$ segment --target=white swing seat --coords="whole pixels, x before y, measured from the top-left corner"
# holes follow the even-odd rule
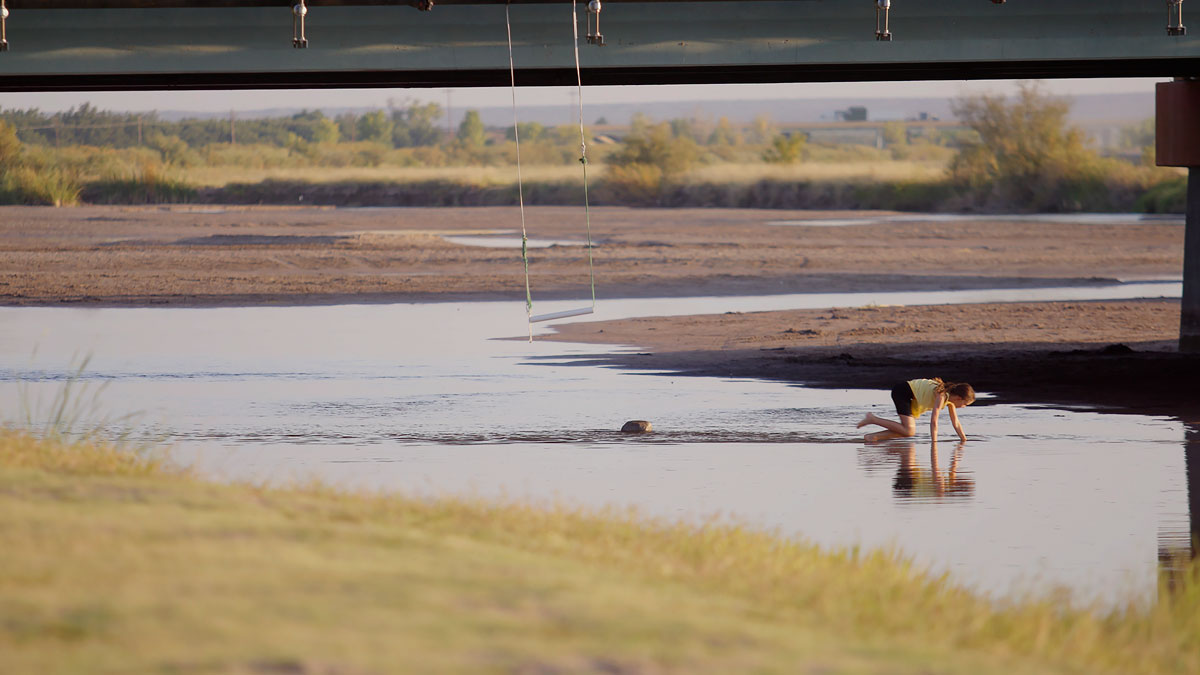
[[[528,322],[533,323],[571,317],[585,315],[594,313],[594,307],[586,307],[577,309],[567,310],[531,316]]]

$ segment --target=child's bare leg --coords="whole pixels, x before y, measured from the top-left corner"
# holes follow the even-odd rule
[[[895,434],[895,437],[911,437],[915,435],[915,417],[901,415],[899,423],[878,416],[872,413],[868,413],[858,425],[858,428],[870,424],[881,426],[889,432]]]

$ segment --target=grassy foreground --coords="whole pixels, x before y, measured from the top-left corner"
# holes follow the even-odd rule
[[[146,454],[0,431],[0,673],[161,672],[165,673],[560,672],[1197,672],[1200,668],[1200,595],[1194,570],[1188,587],[1153,604],[1104,614],[1071,609],[1051,599],[1022,601],[1000,608],[885,553],[823,552],[801,543],[731,526],[696,527],[653,521],[627,513],[586,513],[563,508],[348,493],[316,485],[280,488],[208,483]]]

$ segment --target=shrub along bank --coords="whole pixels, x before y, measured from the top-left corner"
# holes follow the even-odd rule
[[[789,209],[878,209],[927,212],[1120,212],[1183,213],[1186,203],[1186,178],[1180,175],[1150,182],[1138,174],[1126,177],[1094,177],[1061,181],[1051,190],[1040,190],[1038,200],[1007,202],[992,195],[990,187],[965,186],[950,179],[882,180],[799,180],[764,179],[748,182],[661,180],[652,175],[642,181],[623,171],[618,179],[603,177],[591,183],[588,197],[595,205]],[[303,204],[346,206],[513,206],[519,203],[516,184],[485,185],[449,180],[406,182],[318,182],[269,180],[258,183],[242,183],[178,193],[195,202],[239,204]],[[523,198],[528,205],[575,205],[583,202],[583,185],[576,180],[525,181]]]

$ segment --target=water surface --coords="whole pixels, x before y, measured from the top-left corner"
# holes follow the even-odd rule
[[[566,365],[600,346],[490,339],[526,334],[523,304],[514,302],[203,309],[0,308],[0,405],[7,411],[54,397],[83,353],[93,355],[82,380],[89,387],[106,386],[100,397],[110,414],[143,411],[142,420],[165,433],[180,457],[219,477],[281,480],[316,475],[337,483],[427,494],[463,493],[598,505],[636,505],[649,515],[697,519],[714,514],[833,546],[894,546],[986,593],[1060,582],[1087,597],[1115,598],[1129,591],[1147,597],[1153,590],[1160,543],[1186,538],[1189,526],[1184,462],[1187,428],[1176,419],[1015,406],[977,406],[961,413],[972,442],[960,448],[948,438],[931,449],[923,424],[919,442],[865,446],[852,427],[866,410],[889,413],[887,392],[808,389],[776,382],[686,377]],[[603,301],[597,318],[760,309],[761,297]],[[955,293],[774,296],[772,302],[808,306],[974,301],[1001,292],[964,291]],[[616,432],[627,419],[649,419],[657,432],[634,437]],[[1114,293],[1133,287],[1163,291],[1151,283],[1109,288]]]
[[[827,219],[801,219],[768,221],[769,225],[786,226],[836,227],[890,223],[931,222],[1028,222],[1097,225],[1118,225],[1150,223],[1184,225],[1184,214],[1149,214],[1135,213],[1123,214],[1101,213],[1046,214],[931,214],[872,215],[860,217]]]

